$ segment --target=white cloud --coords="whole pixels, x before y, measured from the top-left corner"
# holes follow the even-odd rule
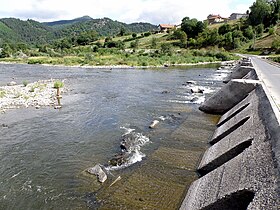
[[[108,0],[59,0],[8,0],[10,1],[0,0],[0,17],[6,17],[8,16],[21,18],[23,19],[32,18],[39,21],[49,21],[61,19],[70,19],[86,15],[96,18],[108,17],[117,20],[129,23],[132,22],[150,22],[155,24],[162,23],[180,23],[182,18],[187,16],[192,18],[196,18],[200,20],[205,20],[208,14],[218,14],[227,17],[233,12],[245,12],[254,1],[255,0],[248,0],[244,1],[236,0],[197,0],[193,1],[185,0]]]

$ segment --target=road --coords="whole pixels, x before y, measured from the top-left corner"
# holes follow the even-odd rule
[[[254,67],[260,80],[263,85],[263,87],[271,103],[276,115],[277,115],[278,121],[280,124],[280,65],[273,65],[265,60],[259,58],[255,56],[252,56],[251,59]]]

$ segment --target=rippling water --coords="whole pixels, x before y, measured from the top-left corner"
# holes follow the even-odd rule
[[[201,155],[207,146],[207,141],[214,131],[214,125],[218,117],[206,115],[198,110],[199,104],[214,91],[221,86],[221,79],[224,75],[215,71],[215,66],[149,70],[117,69],[110,70],[78,68],[51,67],[23,65],[0,65],[0,85],[4,85],[12,80],[22,83],[25,79],[31,82],[43,79],[65,79],[65,85],[68,90],[62,97],[63,108],[59,110],[47,107],[38,110],[34,108],[10,110],[0,116],[0,124],[7,124],[8,128],[0,127],[0,209],[154,209],[173,209],[178,207],[190,183],[197,178],[195,169]],[[106,165],[111,158],[120,151],[119,147],[121,138],[129,129],[147,139],[145,143],[141,144],[137,152],[141,152],[141,158],[134,164],[118,170],[111,170],[106,183],[102,185],[97,182],[96,178],[86,173],[86,169],[100,163]],[[190,89],[194,86],[198,86],[205,90],[205,94],[191,94]],[[149,129],[150,123],[157,118],[160,122],[155,129]],[[119,175],[122,179],[109,188],[109,186]],[[197,85],[185,84],[190,80],[196,81]]]

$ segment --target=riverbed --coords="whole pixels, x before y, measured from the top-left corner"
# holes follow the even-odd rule
[[[5,85],[12,80],[20,84],[24,81],[33,82],[54,79],[63,80],[68,91],[62,94],[62,108],[58,109],[48,106],[37,109],[33,107],[8,110],[0,116],[0,125],[0,209],[174,209],[178,208],[189,186],[198,177],[195,170],[201,156],[207,147],[207,142],[213,133],[219,116],[208,115],[198,111],[198,106],[212,93],[220,88],[222,84],[222,80],[226,73],[216,71],[217,65],[166,68],[158,69],[98,69],[55,67],[35,65],[0,64],[0,86]],[[129,132],[137,137],[140,143],[130,158],[130,162],[122,167],[109,167],[107,162],[120,152],[120,142],[123,136]],[[108,179],[104,184],[99,183],[96,177],[84,172],[89,168],[99,163],[108,169]],[[204,90],[204,94],[190,93],[193,87],[198,87]],[[153,120],[159,120],[158,125],[153,129],[148,128]],[[110,186],[118,177],[122,178],[114,184]]]

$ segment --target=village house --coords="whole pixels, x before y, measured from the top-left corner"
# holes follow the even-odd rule
[[[228,18],[224,18],[219,15],[215,15],[211,14],[207,17],[208,24],[210,25],[212,24],[225,22],[229,19]]]
[[[249,14],[235,13],[233,13],[231,14],[229,19],[232,20],[237,20],[243,18],[248,18],[249,16]]]
[[[159,27],[160,32],[166,32],[173,29],[176,29],[176,25],[164,24],[160,24]]]

